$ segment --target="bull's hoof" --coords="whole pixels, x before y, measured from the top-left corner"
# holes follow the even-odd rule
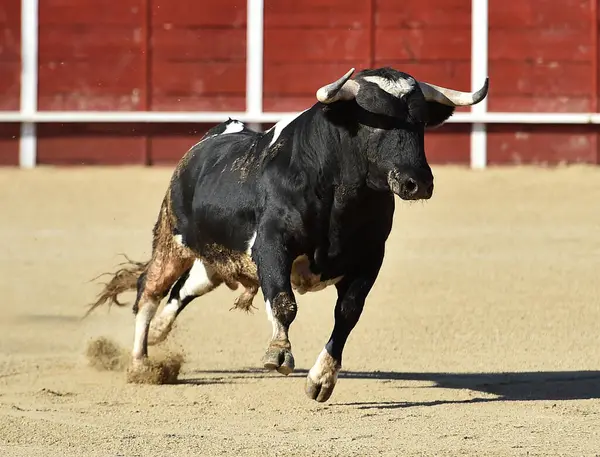
[[[324,349],[320,354],[315,364],[310,370],[306,378],[305,391],[308,397],[319,402],[325,402],[330,398],[333,392],[341,365]]]
[[[269,347],[263,357],[264,368],[271,370],[276,370],[280,373],[287,376],[294,371],[295,365],[294,358],[290,350],[285,348]]]

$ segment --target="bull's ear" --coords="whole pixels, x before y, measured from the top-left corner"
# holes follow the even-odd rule
[[[449,117],[453,114],[455,110],[455,106],[449,106],[435,102],[429,101],[427,103],[428,113],[427,128],[434,128],[439,126],[446,122]]]

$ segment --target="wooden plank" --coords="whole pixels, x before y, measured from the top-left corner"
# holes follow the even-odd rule
[[[0,123],[0,166],[13,166],[18,165],[19,157],[19,148],[20,126],[19,124],[12,124]]]
[[[11,27],[19,26],[21,21],[21,0],[3,0],[0,4],[0,31],[7,25]]]
[[[245,95],[241,94],[237,95],[228,95],[222,94],[212,95],[176,94],[155,94],[152,98],[152,110],[157,111],[221,111],[225,112],[240,111],[245,111]]]
[[[501,0],[489,0],[489,16],[490,28],[528,28],[537,27],[558,28],[589,29],[590,25],[589,17],[590,7],[590,0],[555,0],[533,0],[523,1]]]
[[[563,96],[585,96],[591,93],[592,87],[592,78],[590,77],[591,63],[587,62],[563,61],[541,64],[526,62],[504,61],[493,60],[489,62],[490,79],[494,82],[490,85],[490,99],[499,95],[526,95]]]
[[[240,29],[182,28],[175,27],[167,29],[157,27],[152,30],[152,55],[154,59],[175,61],[190,60],[197,60],[244,61],[246,57],[246,30]]]
[[[63,60],[70,61],[84,59],[99,59],[104,60],[109,59],[128,58],[133,54],[141,55],[142,44],[141,39],[141,25],[133,27],[124,26],[88,25],[71,25],[48,25],[40,26],[39,35],[40,42],[39,47],[39,62],[48,62],[56,60]]]
[[[265,48],[264,59],[265,63],[306,62],[314,63],[321,62],[325,63],[357,61],[366,61],[369,57],[369,37],[368,30],[342,30],[289,28],[285,30],[277,29],[267,29],[264,36]]]
[[[107,165],[140,164],[146,163],[146,125],[124,124],[39,124],[38,129],[38,150],[37,155],[39,164],[64,165]]]
[[[12,62],[0,62],[0,110],[18,110],[20,103],[20,62],[16,61]]]
[[[325,64],[299,63],[271,64],[264,74],[264,93],[268,96],[304,96],[309,95],[313,98],[317,89],[322,86],[338,79],[352,67],[360,68],[366,66],[364,62],[358,60],[345,63],[329,63]]]
[[[177,163],[190,148],[199,141],[202,137],[214,124],[174,124],[170,125],[153,125],[149,134],[149,163],[153,165],[167,165],[172,166]]]
[[[363,29],[368,28],[370,18],[368,14],[370,0],[358,0],[350,2],[342,2],[338,0],[280,0],[265,2],[265,10],[264,23],[266,29],[284,29],[289,27],[340,29]]]
[[[0,62],[7,62],[20,61],[20,50],[21,44],[20,27],[20,23],[8,24],[4,24],[0,23]]]
[[[126,96],[130,98],[129,106],[134,107],[139,106],[139,90],[142,85],[142,56],[132,54],[117,56],[106,56],[103,60],[97,59],[90,61],[75,61],[51,62],[39,65],[39,87],[40,99],[67,94],[72,98],[79,100],[82,109],[89,109],[90,99],[96,97],[116,96],[117,97]],[[40,106],[40,109],[51,109],[45,107]]]
[[[179,25],[189,25],[199,27],[209,26],[214,27],[244,28],[246,23],[246,0],[205,0],[201,1],[193,0],[179,0],[175,1],[153,2],[151,16],[152,24],[157,27]]]
[[[426,3],[421,0],[405,0],[401,1],[393,0],[376,0],[375,17],[377,29],[406,29],[423,28],[431,30],[441,27],[470,28],[471,20],[471,2],[463,0],[432,0]]]
[[[590,32],[585,29],[552,29],[518,29],[507,31],[503,29],[490,29],[489,44],[489,58],[493,60],[533,60],[537,63],[543,63],[547,61],[560,60],[589,61],[592,56],[592,47],[590,41]]]
[[[314,89],[313,94],[300,95],[296,96],[292,95],[279,96],[275,95],[266,95],[263,99],[263,109],[267,112],[300,112],[310,107],[317,102],[315,94],[318,87]]]
[[[232,94],[245,94],[245,62],[206,62],[198,61],[184,62],[152,61],[153,96],[169,94],[174,95],[189,95],[193,94],[197,96]]]
[[[597,163],[597,139],[595,126],[551,125],[489,125],[488,130],[488,160],[490,165],[505,164],[545,164],[552,165],[560,163]]]
[[[414,62],[424,60],[470,60],[470,28],[437,28],[435,29],[410,29],[388,30],[377,30],[375,36],[375,60],[404,60]]]
[[[425,150],[427,158],[429,164],[467,164],[470,160],[470,125],[446,124],[436,129],[428,130],[425,135]]]
[[[588,112],[592,111],[592,105],[590,96],[586,95],[582,96],[555,96],[533,95],[497,95],[489,98],[488,107],[489,111],[510,112]]]
[[[77,24],[94,25],[108,24],[115,25],[139,25],[144,19],[142,15],[143,7],[143,0],[120,0],[117,2],[110,2],[106,1],[101,4],[94,0],[44,0],[39,2],[39,21],[40,25],[73,25]]]

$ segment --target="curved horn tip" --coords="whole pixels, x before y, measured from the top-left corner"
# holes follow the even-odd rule
[[[480,89],[473,95],[473,99],[474,103],[472,104],[476,104],[481,101],[487,96],[489,87],[489,75],[485,80],[484,84],[481,89]]]

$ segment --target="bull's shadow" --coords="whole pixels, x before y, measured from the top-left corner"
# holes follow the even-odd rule
[[[422,381],[434,384],[417,388],[467,389],[497,396],[493,398],[487,397],[462,400],[436,400],[428,402],[408,402],[400,401],[340,403],[330,402],[335,406],[353,406],[362,409],[389,409],[419,406],[431,406],[454,403],[459,404],[508,401],[573,400],[600,398],[600,371],[573,371],[510,372],[506,373],[436,373],[365,371],[341,371],[339,379],[355,379],[379,381]],[[196,378],[186,380],[191,383],[200,383],[208,377],[221,377],[232,381],[253,378],[277,378],[279,375],[256,369],[245,370],[203,371],[194,371],[190,374]],[[290,377],[305,377],[308,371],[304,369],[297,369]]]

